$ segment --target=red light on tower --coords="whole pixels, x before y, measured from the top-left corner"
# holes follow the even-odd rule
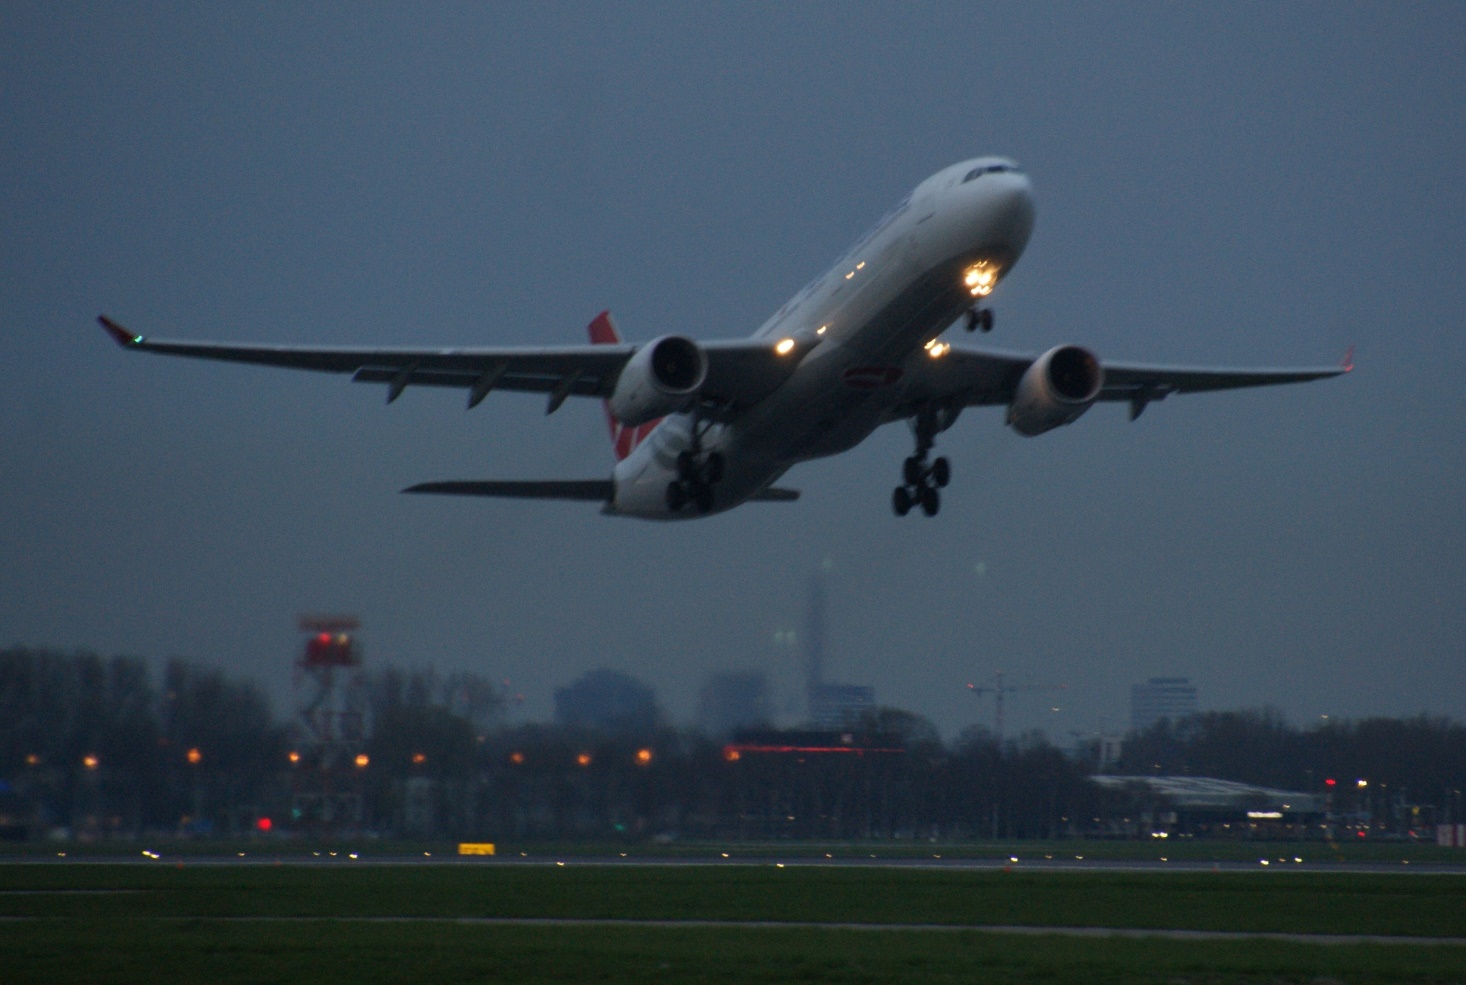
[[[312,634],[306,641],[302,665],[308,668],[356,666],[360,661],[355,649],[351,632],[359,628],[359,620],[351,616],[310,616],[300,618],[299,625],[302,630]]]
[[[1328,778],[1324,781],[1326,786],[1331,787],[1336,786],[1336,780],[1333,778]]]
[[[267,816],[261,816],[256,822],[256,828],[261,832],[268,832],[272,830],[273,824],[272,819]]]

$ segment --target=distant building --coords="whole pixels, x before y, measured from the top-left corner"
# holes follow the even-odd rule
[[[805,632],[806,666],[806,697],[809,726],[816,729],[841,729],[853,726],[867,713],[875,709],[873,687],[827,682],[824,677],[825,663],[825,624],[826,594],[823,574],[817,571],[811,578]]]
[[[599,668],[588,672],[575,682],[554,691],[555,722],[562,727],[581,727],[616,732],[646,732],[656,728],[659,718],[654,689],[637,679],[614,670]]]
[[[726,737],[736,730],[767,726],[771,720],[769,688],[766,676],[761,672],[746,671],[716,674],[710,677],[701,690],[699,696],[697,719],[702,729],[710,735]]]
[[[809,687],[810,725],[817,729],[838,729],[852,727],[867,714],[876,710],[873,687],[847,684],[817,684]]]
[[[1152,677],[1144,684],[1133,685],[1131,689],[1131,727],[1138,731],[1146,729],[1162,718],[1179,719],[1197,712],[1197,691],[1188,678]]]

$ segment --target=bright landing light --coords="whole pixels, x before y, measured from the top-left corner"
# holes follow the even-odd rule
[[[932,359],[940,358],[949,352],[951,347],[949,344],[935,340],[932,340],[925,344],[924,348]]]
[[[973,297],[984,297],[990,294],[995,287],[998,275],[998,269],[986,261],[979,261],[966,269],[964,273],[964,282]]]
[[[785,338],[776,344],[775,349],[776,353],[780,355],[788,355],[794,348],[796,344],[794,338]]]

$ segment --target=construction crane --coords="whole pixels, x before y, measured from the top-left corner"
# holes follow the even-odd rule
[[[1038,685],[1016,686],[1004,685],[1003,671],[995,671],[993,683],[989,685],[979,685],[971,682],[965,686],[978,698],[991,693],[995,700],[995,732],[1001,742],[1004,732],[1004,705],[1006,695],[1021,692],[1058,691],[1067,690],[1068,685]]]

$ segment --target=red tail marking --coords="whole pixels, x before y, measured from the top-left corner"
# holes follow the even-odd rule
[[[628,427],[616,420],[607,401],[604,407],[614,453],[617,461],[623,460],[647,437],[661,420],[651,421],[635,427]],[[591,342],[598,345],[620,344],[622,340],[608,311],[603,311],[588,325],[588,332]]]
[[[611,318],[609,311],[601,311],[588,326],[590,341],[594,344],[619,344],[622,340]]]

